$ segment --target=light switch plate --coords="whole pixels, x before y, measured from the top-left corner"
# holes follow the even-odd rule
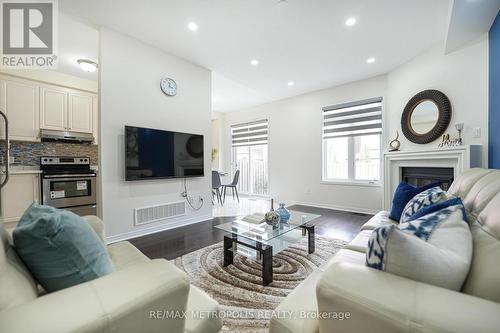
[[[481,136],[481,129],[480,127],[476,127],[474,128],[473,129],[473,138],[480,138]]]

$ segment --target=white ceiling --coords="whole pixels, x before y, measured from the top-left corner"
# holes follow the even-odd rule
[[[499,11],[500,7],[500,0],[454,0],[452,9],[450,15],[450,20],[446,42],[446,52],[449,53],[457,49],[476,38],[480,35],[489,30]]]
[[[59,16],[59,65],[57,71],[91,80],[97,81],[98,77],[98,72],[90,73],[82,71],[77,62],[78,59],[88,59],[98,63],[99,49],[99,32],[97,27],[94,27],[85,22],[81,22],[78,18],[70,16],[61,13]]]
[[[445,39],[451,0],[290,0],[286,1],[270,0],[139,0],[59,0],[59,6],[63,12],[83,18],[96,25],[103,25],[127,34],[213,71],[213,109],[217,111],[231,111],[351,81],[362,79],[387,72],[423,52],[434,44]],[[345,19],[355,16],[358,23],[352,27],[345,27]],[[197,22],[199,28],[197,32],[188,31],[187,24],[191,21]],[[255,67],[248,64],[254,57],[261,63]],[[365,62],[371,56],[377,60],[372,65]],[[287,81],[294,81],[294,86],[288,87]]]

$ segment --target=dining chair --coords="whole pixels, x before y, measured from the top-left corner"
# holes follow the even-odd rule
[[[212,203],[214,203],[214,196],[217,196],[217,200],[222,206],[223,204],[222,196],[221,192],[221,188],[222,188],[220,176],[218,171],[213,170],[212,173]]]
[[[236,170],[233,180],[230,184],[222,185],[223,189],[222,188],[223,198],[224,203],[225,201],[227,188],[231,188],[233,199],[234,201],[235,194],[236,192],[236,197],[239,204],[239,197],[237,189],[238,181],[239,183],[240,170]]]

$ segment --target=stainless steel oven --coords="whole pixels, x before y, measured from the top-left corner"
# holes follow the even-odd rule
[[[42,204],[72,211],[79,215],[95,215],[97,212],[96,206],[97,202],[96,187],[96,174],[90,167],[89,157],[42,157],[40,162],[42,172],[41,183]]]

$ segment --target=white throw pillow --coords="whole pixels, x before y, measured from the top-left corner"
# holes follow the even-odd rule
[[[439,186],[435,186],[418,194],[409,201],[405,207],[402,213],[400,223],[405,223],[409,221],[412,215],[419,211],[421,209],[434,204],[438,203],[447,199],[446,194]]]
[[[465,212],[462,204],[456,204],[403,224],[383,226],[375,229],[370,237],[366,254],[366,262],[367,266],[422,282],[445,288],[458,291],[460,290],[468,274],[472,256],[472,239],[470,230],[465,218]]]

